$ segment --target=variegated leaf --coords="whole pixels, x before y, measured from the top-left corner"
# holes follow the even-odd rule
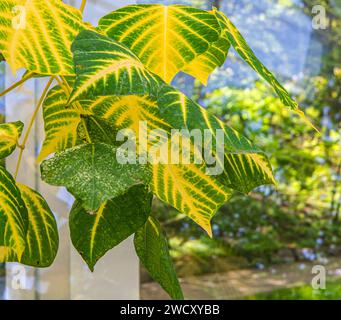
[[[190,164],[168,163],[169,158],[158,162],[156,157],[168,157],[171,153],[170,149],[171,145],[169,140],[172,127],[161,118],[156,101],[146,96],[128,96],[124,97],[99,97],[93,100],[84,100],[80,101],[84,109],[105,120],[116,130],[123,129],[130,129],[135,133],[136,141],[137,153],[144,152],[147,148],[150,153],[150,158],[153,177],[151,187],[154,193],[162,200],[170,204],[183,213],[187,214],[191,218],[210,234],[212,234],[210,222],[212,218],[221,205],[225,203],[230,197],[232,193],[231,189],[227,187],[214,177],[206,175],[206,167],[203,160],[201,164]],[[175,141],[175,148],[191,149],[187,151],[193,155],[197,151],[190,142],[182,145],[182,141],[186,141],[186,137],[180,137],[179,142]],[[144,142],[139,140],[140,133],[145,129],[148,136],[148,141]],[[161,146],[158,153],[157,144],[158,138]],[[141,127],[141,121],[145,122],[146,127]],[[158,136],[161,131],[165,135]]]
[[[130,129],[134,132],[136,139],[136,145],[141,151],[145,151],[147,148],[147,142],[139,141],[141,131],[146,130],[146,134],[151,135],[153,130],[160,129],[168,132],[171,128],[170,125],[161,119],[156,101],[147,96],[123,96],[119,97],[111,96],[106,97],[98,97],[92,100],[83,100],[79,102],[85,110],[90,112],[94,115],[104,120],[115,129],[116,132],[120,130]]]
[[[158,103],[162,119],[168,123],[174,128],[179,130],[184,129],[190,132],[195,129],[206,130],[211,134],[212,138],[205,141],[203,137],[200,142],[203,150],[209,148],[217,155],[220,146],[225,155],[221,160],[218,156],[216,160],[224,163],[218,163],[224,172],[223,179],[224,184],[233,189],[242,192],[247,193],[256,187],[265,184],[276,184],[269,161],[264,153],[247,139],[215,117],[211,115],[203,108],[188,98],[183,94],[177,90],[169,86],[166,86],[159,92]],[[222,146],[217,145],[217,135],[220,133],[222,137]]]
[[[298,104],[290,95],[287,91],[278,81],[275,77],[261,62],[256,56],[252,49],[248,45],[246,41],[239,31],[231,21],[221,12],[215,9],[214,12],[218,20],[225,35],[231,44],[244,61],[246,61],[253,70],[254,70],[269,83],[269,85],[273,88],[284,105],[288,107],[294,111],[298,114],[307,122],[312,126],[313,126],[300,109]]]
[[[206,231],[211,238],[212,236],[211,220],[222,205],[230,199],[233,191],[223,183],[215,176],[207,175],[207,167],[203,160],[201,165],[193,163],[195,153],[198,158],[200,157],[191,143],[181,143],[179,144],[175,143],[167,149],[164,149],[164,161],[155,162],[152,166],[152,176],[151,187],[154,193],[158,198],[172,206],[189,217]],[[172,148],[183,150],[190,153],[191,163],[187,164],[172,162],[169,157]],[[186,150],[185,144],[190,146],[190,150]],[[186,137],[180,137],[184,140],[181,141],[186,141]]]
[[[104,32],[110,37],[128,46],[141,60],[146,66],[150,70],[161,77],[165,82],[170,83],[176,74],[197,57],[209,49],[210,45],[218,40],[220,35],[220,27],[214,15],[209,12],[197,9],[192,7],[179,5],[172,5],[168,6],[157,4],[144,4],[140,5],[131,5],[117,10],[102,18],[99,23],[99,29]]]
[[[74,54],[74,60],[76,68],[76,79],[70,101],[92,98],[96,96],[117,95],[148,94],[156,92],[159,79],[147,70],[139,59],[124,45],[98,33],[88,30],[84,30],[78,35],[72,46],[72,50]]]
[[[183,70],[186,73],[196,78],[205,85],[207,85],[208,79],[210,75],[217,67],[221,67],[224,63],[226,59],[230,47],[230,43],[226,38],[222,36],[219,40],[213,43],[207,51],[200,55],[188,64]]]
[[[10,155],[15,149],[22,132],[24,125],[21,121],[16,122],[0,124],[0,159],[2,159]]]
[[[21,196],[20,192],[17,187],[14,180],[4,167],[0,165],[0,262],[19,262],[24,252],[26,245],[26,236],[28,225],[28,217],[27,210]]]
[[[51,75],[74,75],[74,70],[71,51],[71,44],[76,36],[85,26],[82,20],[81,12],[77,9],[65,4],[59,0],[2,0],[0,3],[0,49],[2,53],[14,72],[21,68],[25,68],[30,71],[40,74]]]
[[[43,115],[45,131],[46,136],[40,153],[37,161],[41,161],[54,152],[59,152],[76,145],[77,141],[77,129],[81,119],[81,111],[76,108],[72,105],[67,105],[68,97],[64,90],[59,85],[50,90],[43,103]]]
[[[59,241],[58,231],[56,221],[54,216],[45,200],[40,194],[26,186],[21,184],[16,184],[21,192],[21,196],[26,206],[28,213],[28,227],[26,239],[26,247],[20,262],[27,265],[38,267],[49,267],[53,262],[57,253]]]
[[[151,209],[152,195],[145,186],[141,185],[130,188],[125,194],[103,203],[95,213],[90,213],[85,210],[80,202],[76,202],[71,210],[69,223],[72,242],[74,246],[88,265],[92,272],[96,263],[106,252],[116,246],[143,226],[147,220]]]

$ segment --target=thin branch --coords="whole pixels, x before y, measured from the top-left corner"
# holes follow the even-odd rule
[[[0,93],[0,97],[4,96],[5,95],[19,86],[25,82],[29,79],[33,77],[34,73],[32,72],[29,73],[20,80],[19,81],[15,83],[4,91]]]
[[[81,7],[80,5],[80,10],[83,14],[86,4],[86,0],[82,0]]]
[[[16,168],[15,175],[14,174],[15,179],[17,178],[20,167],[21,162],[24,150],[31,131],[36,118],[39,110],[52,83],[54,79],[54,77],[52,76],[45,87],[41,96],[34,111],[32,116],[28,127],[22,143],[20,147],[20,151]]]

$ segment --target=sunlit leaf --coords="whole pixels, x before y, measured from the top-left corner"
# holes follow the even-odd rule
[[[67,106],[68,97],[64,91],[59,85],[50,90],[43,104],[43,115],[45,131],[45,139],[37,161],[41,161],[49,155],[55,152],[62,151],[68,148],[75,146],[77,142],[77,129],[81,119],[81,112],[73,106]]]
[[[291,97],[287,91],[278,81],[275,77],[261,62],[249,46],[244,38],[232,22],[221,12],[216,10],[212,11],[215,13],[220,24],[227,38],[231,44],[237,52],[249,65],[253,69],[271,85],[284,105],[288,107],[304,118],[310,125],[311,123],[305,117],[303,112],[299,108],[298,103],[294,100]]]
[[[68,149],[66,151],[56,154],[54,158],[44,161],[41,166],[42,175],[42,179],[51,185],[64,186],[78,199],[82,201],[83,207],[87,210],[93,211],[98,209],[101,204],[124,193],[133,186],[148,183],[150,174],[149,170],[146,166],[138,164],[120,164],[117,159],[117,156],[120,152],[113,146],[99,143],[97,144],[87,144]]]
[[[21,121],[17,121],[19,122],[16,122],[0,124],[0,159],[5,158],[11,154],[15,149],[18,143],[18,139],[20,138],[24,125]]]
[[[172,299],[182,300],[184,298],[169,252],[167,239],[161,228],[159,223],[154,217],[149,217],[147,222],[141,229],[136,232],[134,241],[136,253],[152,278],[160,284],[165,291],[169,294]]]
[[[126,45],[138,56],[148,69],[158,75],[167,82],[171,82],[175,75],[198,56],[208,50],[211,44],[217,41],[220,35],[220,27],[214,15],[209,12],[187,6],[177,5],[166,6],[158,4],[145,4],[141,5],[132,5],[121,8],[109,14],[101,19],[99,23],[99,29],[104,32],[110,37]]]
[[[72,50],[74,54],[74,60],[76,68],[76,79],[73,91],[70,98],[71,101],[78,100],[85,98],[92,98],[96,96],[116,95],[149,94],[155,92],[158,87],[158,78],[148,71],[137,57],[125,46],[107,37],[93,31],[85,30],[78,35],[72,46]]]
[[[207,51],[200,55],[187,65],[185,67],[183,70],[186,73],[191,75],[205,85],[207,85],[208,79],[210,75],[217,67],[221,67],[224,63],[226,59],[230,45],[229,41],[224,37],[220,37],[218,41],[214,42]]]
[[[4,167],[0,165],[0,262],[16,262],[20,261],[25,249],[26,243],[26,236],[28,224],[28,216],[26,208],[14,180]]]
[[[92,271],[98,260],[109,250],[116,246],[144,225],[150,213],[151,207],[152,196],[145,186],[135,186],[122,195],[104,203],[100,207],[95,213],[90,213],[84,210],[80,202],[76,202],[71,210],[70,219],[70,231],[73,244]]]
[[[17,184],[28,212],[28,227],[26,239],[26,247],[20,262],[27,265],[38,267],[47,267],[52,264],[56,256],[58,248],[59,240],[57,225],[54,216],[45,200],[40,194],[26,186],[21,184]]]
[[[11,67],[12,71],[15,72],[22,67],[28,70],[40,74],[57,75],[70,75],[74,74],[74,69],[71,50],[71,44],[75,37],[85,26],[82,21],[82,16],[79,10],[63,3],[61,0],[2,0],[0,3],[0,50]]]
[[[265,184],[276,184],[269,161],[264,153],[246,138],[233,129],[224,124],[221,120],[209,114],[205,109],[188,98],[183,94],[170,86],[166,86],[160,91],[158,101],[161,117],[175,129],[186,129],[190,132],[196,129],[205,130],[211,133],[212,139],[203,139],[199,140],[203,150],[210,148],[215,155],[218,155],[219,150],[218,139],[218,130],[223,137],[222,142],[221,151],[226,154],[221,159],[217,157],[218,164],[224,171],[223,175],[218,178],[227,186],[235,190],[242,192],[247,193],[256,187]],[[193,143],[197,142],[192,138]]]

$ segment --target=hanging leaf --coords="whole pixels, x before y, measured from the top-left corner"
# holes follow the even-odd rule
[[[125,46],[107,37],[92,31],[85,30],[78,35],[72,46],[72,50],[74,54],[74,61],[76,68],[76,79],[73,91],[70,98],[71,102],[76,100],[92,98],[96,96],[116,95],[147,94],[155,92],[158,86],[158,78],[148,71],[137,57]]]
[[[26,208],[19,191],[13,179],[3,166],[0,165],[0,262],[19,262],[24,252],[26,244],[26,237],[28,221],[28,216]]]
[[[1,53],[0,54],[0,62],[5,61],[5,59]]]
[[[21,184],[17,184],[28,212],[28,229],[26,239],[26,247],[20,262],[27,265],[38,267],[47,267],[52,264],[56,256],[58,248],[59,240],[57,225],[54,216],[46,202],[40,194],[26,186]]]
[[[132,50],[141,60],[148,69],[158,75],[169,84],[176,74],[197,57],[209,49],[210,45],[218,40],[220,35],[220,27],[214,15],[209,12],[186,6],[178,5],[142,4],[144,5],[131,5],[114,11],[101,19],[99,23],[99,29],[110,37],[124,44]]]
[[[0,49],[6,60],[14,73],[20,68],[24,68],[32,72],[48,75],[74,75],[74,70],[71,51],[71,44],[78,33],[85,28],[80,11],[66,4],[59,0],[2,0],[0,4]]]
[[[183,295],[169,252],[167,239],[161,228],[159,223],[154,217],[149,217],[146,225],[136,232],[134,242],[136,253],[152,278],[160,284],[165,291],[169,294],[172,299],[180,300],[184,299]]]
[[[221,67],[224,63],[227,57],[228,52],[230,47],[229,41],[224,37],[220,37],[218,41],[214,42],[208,50],[204,53],[200,55],[188,64],[183,70],[186,73],[198,79],[202,84],[207,85],[208,79],[210,75],[217,67]]]
[[[45,133],[46,136],[40,153],[38,157],[38,161],[41,161],[54,152],[63,151],[76,145],[77,141],[77,130],[78,126],[81,121],[81,112],[72,106],[67,106],[68,97],[64,91],[59,85],[50,90],[43,104],[43,114]]]
[[[143,165],[135,164],[120,164],[117,159],[117,155],[121,152],[113,146],[99,143],[97,144],[88,144],[77,146],[60,153],[56,154],[54,158],[44,161],[41,166],[42,179],[49,184],[59,186],[64,186],[78,199],[82,201],[83,206],[86,210],[93,211],[98,209],[101,204],[124,193],[133,186],[148,183],[150,174],[148,167]]]
[[[177,90],[169,86],[164,86],[164,88],[160,91],[158,101],[161,117],[174,128],[179,130],[184,129],[190,131],[200,129],[203,134],[205,130],[211,133],[212,139],[200,139],[203,150],[210,148],[216,156],[219,149],[217,142],[218,131],[223,135],[221,150],[225,154],[220,165],[224,170],[224,176],[219,178],[228,187],[241,192],[247,193],[258,186],[266,184],[276,184],[269,161],[264,153],[247,139],[215,117],[210,115],[206,110],[188,98],[183,94]],[[221,158],[217,157],[218,161]],[[195,143],[194,139],[191,140]]]
[[[273,88],[284,105],[288,107],[297,113],[317,131],[318,131],[310,122],[305,116],[303,112],[299,108],[298,103],[294,100],[291,97],[287,91],[278,81],[275,77],[261,62],[249,46],[244,38],[232,22],[221,12],[215,9],[213,11],[217,17],[222,29],[225,34],[227,38],[234,48],[244,61],[248,63],[250,67],[254,70],[269,83],[269,85]]]
[[[0,124],[0,159],[6,158],[8,156],[14,151],[18,143],[19,138],[20,138],[24,125],[21,121],[17,121],[19,122],[16,122]]]
[[[145,186],[135,186],[128,190],[125,194],[103,203],[95,213],[89,213],[84,210],[80,202],[76,202],[71,211],[70,218],[70,230],[72,242],[75,247],[89,267],[92,272],[96,263],[106,252],[116,246],[144,225],[150,213],[151,207],[152,196]]]

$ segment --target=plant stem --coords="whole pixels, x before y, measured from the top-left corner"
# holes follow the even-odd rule
[[[86,4],[86,0],[82,0],[81,7],[80,5],[80,10],[83,14]]]
[[[61,78],[62,82],[61,83],[59,79],[57,80],[64,90],[68,96],[71,94],[71,89],[65,78],[66,77],[61,76]],[[84,129],[86,139],[88,143],[92,143],[84,118],[81,117],[81,122]],[[79,102],[78,101],[74,102],[74,103],[80,112],[83,110],[83,109]]]
[[[4,96],[5,95],[22,84],[32,77],[34,74],[35,73],[31,72],[29,73],[20,80],[8,88],[4,91],[0,93],[0,97]]]
[[[41,96],[34,111],[32,116],[28,127],[22,143],[20,147],[20,151],[16,168],[15,175],[14,174],[15,179],[17,178],[22,158],[24,150],[32,128],[39,110],[52,83],[54,79],[54,77],[52,76],[45,87]]]

